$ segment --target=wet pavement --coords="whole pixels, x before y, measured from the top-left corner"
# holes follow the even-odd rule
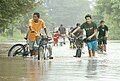
[[[52,60],[39,61],[28,58],[22,59],[24,58],[18,57],[17,57],[13,59],[8,58],[5,56],[0,55],[0,81],[104,81],[120,81],[120,42],[109,41],[107,47],[107,54],[96,54],[96,57],[94,58],[89,58],[88,55],[86,46],[84,51],[85,53],[86,54],[82,54],[82,58],[74,58],[71,56],[75,55],[75,49],[70,49],[68,44],[63,46],[53,47],[53,53],[54,59]]]

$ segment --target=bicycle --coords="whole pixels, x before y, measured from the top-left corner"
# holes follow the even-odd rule
[[[74,49],[75,47],[76,49],[75,42],[75,37],[71,36],[68,37],[68,38],[70,42],[70,48]]]
[[[41,36],[41,39],[39,43],[38,52],[38,60],[42,59],[46,60],[44,59],[53,59],[52,54],[52,46],[49,44],[52,44],[48,41],[53,40],[51,38],[43,36]],[[40,57],[41,57],[41,58],[40,59]]]
[[[41,60],[47,58],[51,58],[49,59],[53,58],[52,55],[52,48],[49,44],[48,46],[48,42],[52,39],[48,37],[44,37],[42,34],[39,40],[38,45],[34,46],[35,50],[35,52],[36,52],[38,56],[38,60]],[[26,39],[26,44],[16,44],[12,46],[8,52],[8,57],[14,57],[18,55],[18,56],[21,55],[23,57],[25,57],[29,55],[30,54],[29,45]],[[49,54],[46,58],[45,55],[46,53],[44,52],[48,51],[49,53]],[[45,49],[47,50],[44,50]]]
[[[75,41],[76,39],[75,43],[77,48],[76,51],[76,55],[73,57],[79,57],[80,58],[82,54],[83,42],[83,37],[81,36],[77,37],[76,37]]]

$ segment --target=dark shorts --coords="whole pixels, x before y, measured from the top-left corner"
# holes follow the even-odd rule
[[[99,38],[98,39],[98,45],[105,44],[107,44],[107,38],[105,37],[101,37]]]

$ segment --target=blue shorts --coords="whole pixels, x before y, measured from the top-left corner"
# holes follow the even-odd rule
[[[96,51],[97,49],[97,41],[95,39],[94,41],[88,42],[87,41],[88,50]]]

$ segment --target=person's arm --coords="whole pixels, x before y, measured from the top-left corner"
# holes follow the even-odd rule
[[[84,38],[83,37],[83,29],[80,29],[78,30],[80,34],[80,37]]]
[[[48,36],[47,28],[44,28],[44,33],[45,31],[46,36]]]
[[[48,36],[48,32],[44,21],[43,21],[42,26],[44,29],[44,33],[45,31],[46,36]]]
[[[108,27],[106,25],[106,33],[105,37],[109,37],[108,36],[109,31],[108,33]]]
[[[80,29],[82,29],[83,31],[84,27],[84,22],[81,26],[76,28],[71,34],[74,36],[74,32],[75,33]]]
[[[29,30],[32,32],[35,32],[36,33],[34,29],[33,30],[32,26],[29,26]]]
[[[108,31],[106,31],[106,36],[104,36],[108,38]]]
[[[96,37],[98,40],[99,31],[97,31]]]
[[[89,39],[93,38],[96,34],[97,36],[97,29],[94,29],[94,33],[90,36],[87,38]]]
[[[96,37],[98,40],[99,32],[99,28],[98,26]]]
[[[30,32],[36,33],[39,37],[38,31],[37,33],[35,30],[31,27],[33,26],[29,26],[29,28]]]
[[[71,33],[74,37],[74,33],[75,33],[81,28],[78,27]]]
[[[29,23],[29,31],[37,34],[37,33],[32,27],[32,19],[30,19],[28,25]]]
[[[90,36],[87,38],[90,39],[97,35],[97,26],[98,25],[94,24],[94,33]]]

